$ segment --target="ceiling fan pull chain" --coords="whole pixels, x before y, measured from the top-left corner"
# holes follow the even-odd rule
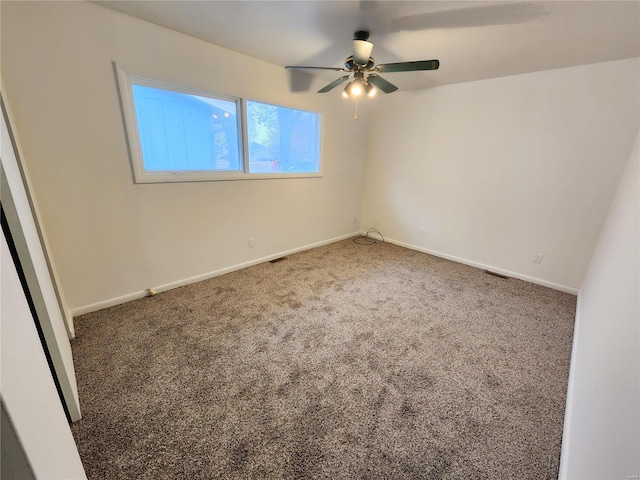
[[[358,103],[359,97],[356,97],[356,101],[355,112],[354,120],[358,121]]]

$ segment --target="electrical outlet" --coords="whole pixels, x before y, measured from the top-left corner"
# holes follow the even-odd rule
[[[252,238],[251,237],[248,241],[248,247],[250,248],[254,248],[255,244],[255,240]]]
[[[541,264],[543,259],[543,255],[541,253],[536,253],[533,259],[533,262],[537,264]]]

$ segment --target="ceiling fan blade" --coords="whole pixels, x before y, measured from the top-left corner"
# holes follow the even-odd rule
[[[367,64],[371,55],[374,44],[365,40],[353,39],[353,61],[357,64],[363,66]]]
[[[331,90],[341,84],[349,78],[349,75],[345,75],[332,82],[321,89],[316,93],[325,93]]]
[[[381,72],[403,72],[412,71],[433,70],[437,70],[439,67],[439,60],[434,60],[415,61],[381,64],[375,67],[375,70]]]
[[[340,67],[329,67],[307,66],[286,66],[283,68],[288,69],[317,69],[322,70],[343,71],[349,71],[345,69]]]
[[[372,85],[385,93],[391,93],[399,89],[397,87],[381,77],[377,75],[373,74],[374,75],[369,75],[367,79],[368,83]]]

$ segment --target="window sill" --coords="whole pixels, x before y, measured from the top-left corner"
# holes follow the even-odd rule
[[[159,172],[157,173],[147,173],[140,175],[136,175],[135,182],[137,184],[168,183],[199,182],[209,182],[230,181],[283,179],[304,178],[323,178],[322,173],[289,173],[285,174],[281,173],[250,174],[234,172],[223,173],[219,172],[209,174],[201,172],[189,172],[171,173]]]

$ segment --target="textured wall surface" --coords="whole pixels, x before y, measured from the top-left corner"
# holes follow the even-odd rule
[[[639,133],[612,205],[579,296],[565,429],[566,446],[563,450],[563,466],[561,478],[572,479],[598,478],[621,479],[637,478],[640,473],[640,335],[640,197],[639,191],[640,170]]]
[[[378,99],[376,112],[370,128],[362,228],[376,227],[388,238],[435,252],[485,265],[560,286],[579,289],[638,128],[640,68],[638,58],[440,87],[418,92],[403,92]],[[535,253],[543,254],[542,264],[532,263]]]

